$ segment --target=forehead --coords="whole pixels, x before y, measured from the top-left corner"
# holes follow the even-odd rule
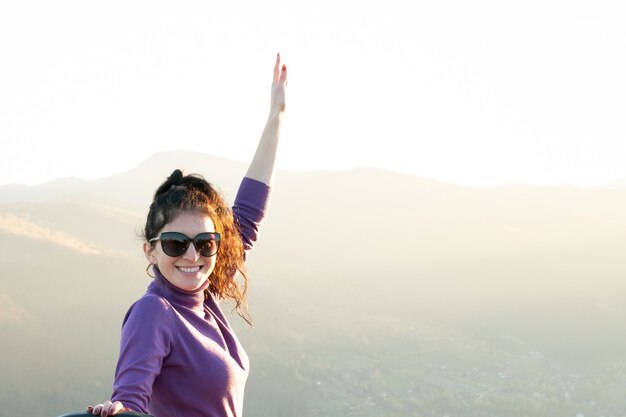
[[[215,232],[215,226],[210,216],[204,213],[192,211],[183,211],[176,216],[172,221],[164,226],[161,230],[161,232],[180,232],[185,234],[188,236],[195,236],[200,233],[207,232]]]

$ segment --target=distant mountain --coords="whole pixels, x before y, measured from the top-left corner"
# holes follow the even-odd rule
[[[405,416],[409,415],[524,416],[621,415],[626,390],[620,380],[626,361],[626,192],[605,187],[591,188],[510,186],[491,188],[464,187],[379,169],[362,168],[338,172],[279,172],[269,214],[258,244],[248,257],[251,274],[250,306],[256,329],[250,332],[236,316],[231,318],[253,362],[245,407],[247,416]],[[110,393],[121,320],[129,304],[142,294],[149,282],[138,236],[154,189],[177,167],[207,176],[232,200],[247,165],[204,154],[180,151],[159,153],[125,173],[97,180],[63,179],[33,187],[0,186],[0,333],[3,337],[0,367],[3,381],[10,381],[0,395],[0,417],[17,415],[54,416],[106,398]]]
[[[144,204],[156,187],[175,169],[181,169],[187,173],[197,173],[203,175],[210,181],[214,178],[219,179],[222,186],[229,190],[236,187],[236,179],[244,175],[247,165],[243,163],[233,161],[211,155],[186,151],[158,152],[136,167],[120,174],[109,177],[91,181],[74,178],[63,178],[35,186],[27,186],[16,184],[0,186],[0,202],[39,201],[56,200],[70,196],[87,196],[98,199],[103,198],[111,199],[119,203],[136,205]]]

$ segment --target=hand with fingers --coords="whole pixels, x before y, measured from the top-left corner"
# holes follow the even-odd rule
[[[282,113],[285,109],[286,103],[285,92],[288,81],[287,80],[287,68],[285,64],[282,64],[280,53],[278,53],[276,57],[276,61],[273,74],[273,78],[271,100],[271,110],[280,112]]]
[[[121,412],[130,410],[124,407],[122,403],[118,401],[112,402],[108,400],[103,403],[99,404],[95,406],[88,406],[86,411],[94,415],[100,415],[101,417],[105,417],[112,416]]]
[[[246,177],[256,180],[271,186],[272,184],[275,171],[275,163],[283,116],[285,111],[286,103],[287,71],[287,67],[282,62],[280,52],[276,56],[276,60],[274,68],[271,92],[271,102],[269,115],[254,156],[246,173]]]

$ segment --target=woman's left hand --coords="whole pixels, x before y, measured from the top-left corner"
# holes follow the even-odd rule
[[[277,111],[281,113],[285,110],[286,104],[285,92],[287,84],[287,69],[286,65],[282,64],[280,53],[278,53],[276,57],[276,61],[273,73],[272,91],[271,98],[271,111]]]
[[[121,412],[125,411],[126,409],[121,402],[117,401],[113,402],[109,401],[105,401],[104,403],[98,404],[95,406],[88,406],[86,411],[94,415],[100,415],[101,417],[105,417],[112,416]]]
[[[273,79],[271,93],[271,103],[269,115],[254,156],[245,176],[271,186],[273,181],[277,149],[280,135],[280,130],[286,105],[285,91],[287,84],[287,69],[286,65],[282,64],[279,52],[276,56],[276,60],[273,73]]]

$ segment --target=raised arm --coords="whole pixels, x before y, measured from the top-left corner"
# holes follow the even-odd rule
[[[271,186],[274,178],[275,164],[282,120],[286,105],[285,94],[287,83],[287,70],[286,65],[282,64],[280,54],[277,54],[273,75],[270,110],[267,121],[254,156],[246,174],[246,177],[259,181]]]

